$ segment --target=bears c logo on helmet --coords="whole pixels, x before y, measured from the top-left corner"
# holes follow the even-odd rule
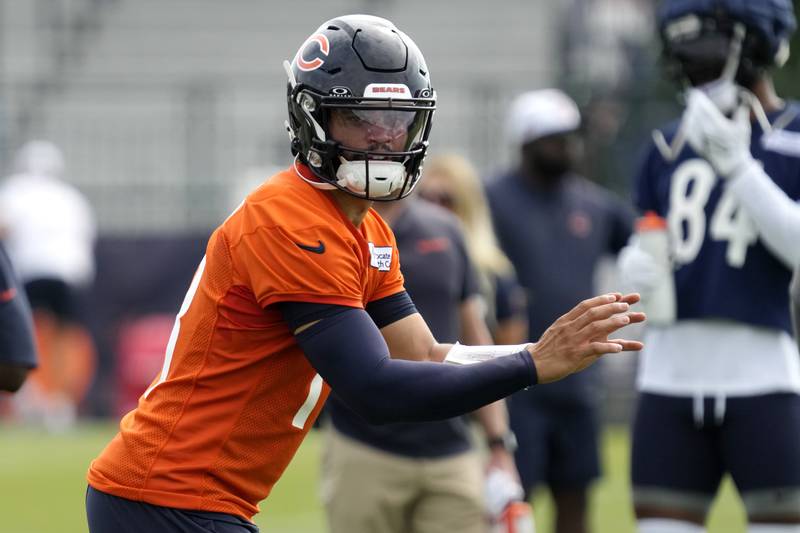
[[[315,34],[310,37],[306,41],[299,49],[296,62],[299,69],[306,72],[315,70],[323,65],[325,61],[319,57],[315,57],[309,61],[303,57],[305,50],[313,43],[317,43],[320,51],[323,56],[328,56],[330,47],[328,39],[324,34]]]

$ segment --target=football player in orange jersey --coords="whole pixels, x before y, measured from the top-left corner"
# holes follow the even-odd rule
[[[639,295],[608,294],[584,301],[554,323],[536,343],[496,349],[503,356],[468,365],[441,364],[452,346],[438,344],[404,290],[393,233],[371,207],[372,202],[405,198],[415,187],[425,155],[436,99],[425,62],[414,42],[387,20],[362,14],[330,19],[303,43],[290,65],[287,61],[289,121],[295,163],[258,187],[214,233],[179,312],[168,344],[163,369],[140,399],[138,407],[123,418],[119,433],[91,465],[88,474],[87,510],[90,532],[165,531],[257,531],[251,519],[282,473],[314,421],[331,388],[356,412],[372,423],[444,419],[466,413],[529,386],[553,381],[589,366],[604,353],[641,349],[641,343],[607,337],[623,325],[644,320],[644,315],[628,310]],[[482,359],[485,349],[466,349],[461,359]]]

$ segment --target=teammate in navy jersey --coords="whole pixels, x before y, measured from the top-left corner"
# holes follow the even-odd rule
[[[655,133],[634,185],[634,203],[643,212],[652,211],[667,220],[671,264],[661,265],[644,245],[641,234],[621,255],[622,272],[629,272],[646,298],[655,290],[660,273],[674,272],[675,319],[649,326],[637,384],[641,392],[633,433],[632,478],[639,533],[700,533],[724,473],[730,474],[745,504],[751,533],[800,533],[800,368],[797,347],[792,341],[788,288],[794,267],[800,259],[800,106],[777,97],[768,71],[782,64],[788,54],[788,39],[797,24],[789,0],[668,0],[659,7],[658,20],[667,72],[685,86],[686,110],[681,119]]]
[[[31,313],[25,294],[15,276],[9,259],[2,244],[0,244],[0,391],[15,392],[21,387],[25,380],[29,371],[36,366],[36,360]]]

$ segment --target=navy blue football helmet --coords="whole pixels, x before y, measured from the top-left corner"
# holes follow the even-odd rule
[[[289,117],[287,125],[292,141],[292,151],[299,161],[307,165],[319,181],[311,181],[315,186],[328,189],[337,188],[357,197],[372,200],[393,200],[407,196],[416,186],[426,153],[436,99],[425,60],[415,43],[388,20],[368,15],[346,15],[325,22],[302,44],[291,63],[283,63],[288,76],[287,97]],[[391,146],[356,146],[334,136],[331,129],[342,122],[364,129],[392,128],[395,141]]]
[[[743,25],[746,33],[742,41],[736,80],[739,85],[750,88],[754,80],[768,68],[782,66],[789,54],[789,40],[797,25],[791,0],[663,0],[657,11],[657,21],[663,45],[663,60],[668,76],[677,81],[695,86],[704,84],[719,77],[730,54],[732,37],[737,24]]]

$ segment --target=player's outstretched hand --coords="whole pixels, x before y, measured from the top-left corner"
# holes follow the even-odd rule
[[[636,351],[642,349],[643,344],[637,341],[607,338],[615,331],[629,324],[642,322],[646,319],[644,313],[630,311],[629,306],[639,301],[639,295],[635,293],[626,295],[612,293],[585,300],[561,317],[546,330],[537,343],[527,346],[537,369],[539,383],[546,383],[558,380],[589,366],[604,354],[625,351]]]

